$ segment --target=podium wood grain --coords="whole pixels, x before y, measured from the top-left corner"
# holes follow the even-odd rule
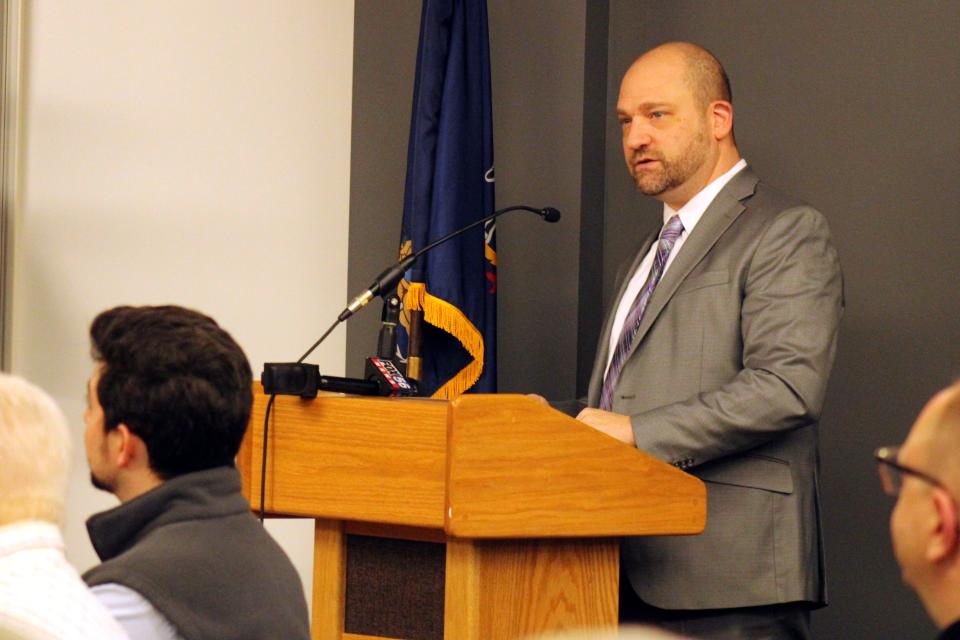
[[[346,556],[346,545],[343,521],[315,519],[312,607],[311,634],[313,640],[343,637],[344,616]]]
[[[617,537],[627,535],[696,534],[705,527],[706,487],[697,479],[523,396],[464,396],[455,401],[367,398],[332,395],[311,400],[277,396],[267,439],[266,512],[272,515],[316,518],[312,638],[366,638],[343,632],[347,533],[446,543],[444,640],[475,640],[520,638],[541,632],[588,627],[609,629],[616,626],[619,570]],[[259,506],[263,421],[267,399],[257,383],[253,415],[237,459],[245,493],[255,511]]]
[[[453,416],[448,459],[448,509],[446,529],[452,536],[478,538],[536,537],[583,537],[629,535],[696,534],[705,527],[705,487],[698,479],[568,417],[541,405],[527,396],[464,396],[452,403]]]
[[[386,523],[419,527],[444,528],[446,447],[449,413],[447,402],[422,399],[396,399],[345,397],[340,395],[309,400],[277,396],[272,412],[268,440],[266,511],[273,514]],[[248,458],[239,465],[247,467],[248,497],[255,510],[259,504],[263,423],[266,399],[257,388],[252,416],[246,439],[250,445],[240,453]]]
[[[478,640],[490,638],[525,638],[548,632],[582,629],[613,629],[617,626],[618,572],[619,543],[612,540],[462,540],[450,539],[447,549],[447,594],[445,614],[445,640]]]

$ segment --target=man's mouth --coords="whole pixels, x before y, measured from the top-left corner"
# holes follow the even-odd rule
[[[655,158],[641,158],[634,161],[634,166],[638,168],[646,168],[651,166],[660,161]]]

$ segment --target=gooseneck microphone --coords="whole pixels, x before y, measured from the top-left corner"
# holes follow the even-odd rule
[[[546,222],[555,223],[560,219],[561,215],[557,209],[550,207],[539,209],[523,205],[515,205],[498,210],[489,215],[452,232],[392,265],[379,274],[367,289],[351,301],[338,317],[338,323],[346,320],[375,297],[391,290],[400,279],[405,272],[409,270],[420,256],[437,246],[477,226],[508,212],[520,210],[532,212],[542,217]]]
[[[379,274],[368,288],[353,299],[321,337],[293,364],[293,371],[283,370],[292,363],[266,363],[261,381],[266,394],[283,394],[298,395],[305,398],[316,396],[317,389],[326,389],[318,372],[307,371],[302,363],[325,339],[335,328],[338,324],[346,320],[376,296],[389,294],[406,271],[410,269],[419,257],[441,244],[473,228],[508,212],[520,210],[537,214],[547,222],[555,224],[561,217],[560,211],[552,207],[535,208],[524,205],[517,205],[503,208],[446,235],[392,265]]]

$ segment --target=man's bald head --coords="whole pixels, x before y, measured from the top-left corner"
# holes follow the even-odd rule
[[[723,67],[717,58],[705,48],[689,42],[670,42],[658,46],[645,53],[636,60],[634,64],[653,58],[671,58],[680,62],[684,70],[684,79],[696,98],[698,106],[705,108],[710,103],[716,101],[724,101],[732,103],[732,92],[729,79]]]
[[[939,479],[953,492],[960,496],[960,381],[936,394],[921,413],[905,445],[915,449],[913,456],[917,458],[917,462]]]
[[[927,611],[938,627],[944,628],[960,619],[960,529],[960,513],[957,500],[960,495],[960,382],[955,384],[932,397],[921,412],[896,457],[896,461],[904,469],[897,495],[897,501],[889,520],[894,553],[901,570],[903,581],[917,592]]]

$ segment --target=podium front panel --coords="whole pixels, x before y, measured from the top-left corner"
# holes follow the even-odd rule
[[[272,411],[268,436],[266,511],[271,514],[394,524],[441,529],[444,525],[445,484],[449,403],[425,399],[395,399],[334,396],[305,400],[277,395]],[[254,510],[259,509],[263,423],[267,397],[256,393],[250,430],[237,460],[245,478],[244,490]]]

